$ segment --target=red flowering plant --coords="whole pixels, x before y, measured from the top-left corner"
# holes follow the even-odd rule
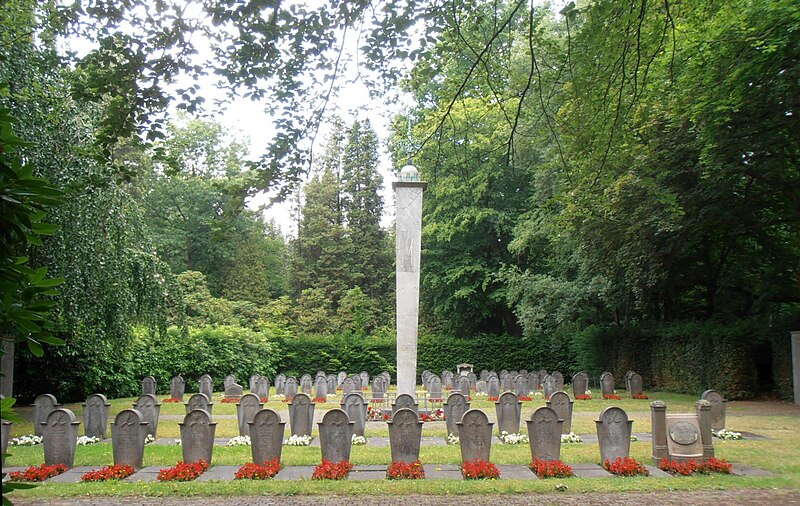
[[[532,401],[533,399],[529,396],[521,396],[517,398],[519,399],[517,400],[522,401]]]
[[[615,475],[628,477],[635,476],[649,476],[649,471],[641,464],[633,458],[629,457],[620,457],[612,462],[609,460],[605,460],[602,467],[607,471]]]
[[[461,466],[461,474],[464,479],[498,479],[500,475],[498,468],[494,464],[476,458],[475,460],[463,462]]]
[[[87,472],[81,476],[81,482],[94,482],[124,479],[132,475],[135,471],[133,467],[128,465],[119,464],[111,466],[105,466],[98,470],[94,470]]]
[[[252,463],[248,463],[242,466],[234,475],[234,479],[239,480],[245,479],[258,480],[264,480],[274,477],[280,470],[282,466],[277,458],[262,464]]]
[[[646,400],[650,398],[646,395],[642,394],[635,394],[631,396],[633,399],[642,400]]]
[[[164,398],[160,401],[163,403],[179,403],[182,401],[179,399],[174,397],[170,397],[168,398]]]
[[[336,463],[331,462],[323,459],[320,465],[316,466],[312,475],[312,479],[319,480],[341,480],[347,477],[350,471],[353,467],[353,464],[348,461],[343,461]]]
[[[400,461],[396,462],[392,462],[387,471],[387,478],[391,480],[406,479],[424,479],[425,477],[424,469],[419,459],[412,463],[407,463]]]
[[[732,469],[732,465],[723,459],[717,459],[713,457],[707,461],[701,464],[699,472],[702,474],[716,473],[725,474],[731,474]]]
[[[435,421],[445,420],[445,414],[443,408],[438,408],[430,414],[424,413],[420,413],[419,417],[422,422],[426,422]]]
[[[197,478],[205,472],[209,468],[209,464],[203,460],[199,460],[198,462],[192,463],[184,463],[180,460],[175,467],[161,469],[157,476],[157,481],[191,481]]]
[[[488,399],[487,400],[491,402],[495,402],[499,400],[499,397],[493,396],[492,397],[488,397]]]
[[[260,402],[263,403],[267,403],[269,401],[268,397],[260,397]]]
[[[221,401],[221,403],[238,403],[240,399],[233,397],[223,397]]]
[[[725,460],[719,460],[713,457],[705,462],[698,462],[694,460],[690,460],[685,462],[672,461],[667,458],[663,458],[659,466],[663,470],[672,474],[685,476],[689,476],[695,473],[704,474],[716,473],[727,474],[731,474],[732,465]]]
[[[323,403],[327,402],[327,398],[325,397],[316,397],[312,399],[313,404],[314,403]]]
[[[541,479],[548,478],[565,478],[574,476],[572,468],[560,460],[553,460],[549,461],[535,458],[528,467]]]
[[[63,464],[59,464],[49,465],[43,464],[40,466],[33,466],[29,467],[23,471],[19,471],[10,473],[9,477],[11,481],[40,482],[61,474],[67,471],[68,467]]]
[[[621,400],[621,399],[618,395],[614,394],[604,394],[603,397],[604,400]]]
[[[590,400],[592,399],[591,395],[587,394],[581,394],[583,395],[579,395],[575,396],[575,399],[578,400]]]

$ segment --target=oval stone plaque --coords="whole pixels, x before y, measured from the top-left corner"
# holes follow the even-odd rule
[[[674,442],[681,445],[689,445],[695,443],[699,438],[699,434],[695,426],[687,422],[677,422],[671,427],[669,435]]]

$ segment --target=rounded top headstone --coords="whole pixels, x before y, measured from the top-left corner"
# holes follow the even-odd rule
[[[197,425],[208,425],[215,424],[215,422],[212,422],[212,418],[210,414],[205,410],[201,409],[195,409],[186,414],[184,418],[183,422],[179,422],[179,425],[185,425],[189,427]]]
[[[73,424],[81,423],[76,420],[75,414],[70,410],[63,408],[59,408],[52,411],[47,415],[46,422],[47,426],[53,426]]]
[[[559,420],[559,416],[555,410],[547,406],[543,406],[538,408],[532,413],[530,417],[530,421],[534,422],[547,423],[556,422]]]
[[[126,426],[147,424],[149,422],[143,421],[142,413],[135,409],[126,409],[119,412],[116,416],[114,421],[114,425],[121,427],[125,427]]]
[[[456,422],[456,425],[471,426],[477,425],[484,426],[489,424],[489,419],[487,415],[482,410],[478,409],[471,409],[466,411],[462,417],[461,420]]]
[[[387,421],[387,423],[399,426],[418,424],[422,424],[417,414],[413,409],[407,408],[399,408],[394,414],[391,419]]]
[[[627,413],[621,408],[612,406],[604,409],[601,413],[599,418],[601,422],[606,423],[612,423],[627,422],[628,418]]]
[[[335,426],[353,424],[356,422],[350,420],[348,414],[344,410],[338,409],[331,409],[325,413],[320,424]]]
[[[282,423],[280,415],[275,411],[266,407],[265,409],[260,410],[254,415],[253,420],[250,424],[255,426],[274,425]]]

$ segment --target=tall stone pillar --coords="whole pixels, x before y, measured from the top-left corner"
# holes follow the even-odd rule
[[[419,292],[422,205],[423,192],[428,184],[419,180],[419,175],[415,168],[409,165],[401,169],[400,180],[392,183],[395,192],[396,210],[396,318],[397,340],[397,394],[408,394],[415,397],[416,389],[417,344],[418,332]]]
[[[793,377],[793,383],[794,403],[800,405],[800,331],[791,332],[791,338]]]
[[[651,420],[652,442],[652,459],[655,466],[659,465],[662,459],[668,457],[667,439],[666,430],[666,411],[667,407],[665,402],[657,400],[651,403]]]
[[[14,358],[15,350],[15,344],[12,339],[0,338],[0,344],[2,344],[3,354],[0,360],[0,369],[3,375],[0,379],[0,394],[4,397],[13,397]]]
[[[700,429],[703,452],[703,460],[707,461],[715,456],[713,444],[713,437],[711,423],[711,405],[709,401],[701,399],[695,402],[696,413],[698,417]]]

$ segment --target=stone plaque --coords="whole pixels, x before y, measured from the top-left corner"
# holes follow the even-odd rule
[[[573,401],[569,398],[568,394],[562,391],[558,391],[553,394],[547,402],[547,406],[553,409],[557,414],[559,419],[563,421],[562,428],[563,433],[567,434],[571,432],[571,424],[573,412]]]
[[[529,442],[531,451],[532,459],[538,458],[547,461],[560,460],[561,437],[563,420],[560,419],[558,414],[554,409],[547,407],[539,407],[532,414],[529,420],[526,422],[529,436]]]
[[[180,430],[183,461],[187,463],[193,463],[203,459],[211,466],[213,450],[216,422],[211,422],[211,416],[208,412],[201,410],[194,410],[185,415],[184,421],[179,423]]]
[[[210,414],[212,413],[213,403],[209,401],[208,397],[203,393],[196,393],[198,394],[193,394],[185,404],[185,409],[187,414],[191,411],[196,409],[200,409],[206,411]]]
[[[101,439],[105,439],[109,413],[110,403],[108,403],[105,396],[101,394],[91,394],[83,404],[84,408],[84,435],[91,437],[97,437]]]
[[[43,427],[43,435],[44,459],[46,465],[64,464],[69,468],[73,468],[79,422],[72,411],[58,407],[48,414]]]
[[[359,393],[352,393],[345,396],[340,404],[342,410],[346,412],[350,420],[354,422],[353,431],[354,434],[360,436],[364,436],[365,427],[367,415],[367,404]],[[379,379],[382,381],[382,378],[374,378]]]
[[[495,403],[497,419],[498,436],[503,432],[512,433],[519,433],[522,403],[513,392],[504,392]]]
[[[159,420],[160,410],[161,404],[154,395],[148,394],[144,394],[138,398],[133,407],[142,414],[142,420],[148,423],[147,433],[157,439],[157,431]]]
[[[726,404],[727,402],[720,393],[714,390],[707,390],[702,394],[701,399],[708,401],[711,406],[711,428],[718,431],[725,428],[726,418]]]
[[[314,416],[315,405],[312,403],[309,395],[304,393],[297,393],[289,406],[289,418],[291,435],[306,435],[310,436],[312,432],[312,424]]]
[[[244,395],[236,405],[239,430],[239,435],[244,436],[249,436],[249,424],[257,412],[261,410],[263,406],[258,395],[251,393],[249,393]]]
[[[318,423],[322,459],[333,462],[349,461],[354,426],[354,422],[350,420],[346,412],[340,409],[331,409],[323,417],[322,421]]]
[[[470,403],[465,395],[458,393],[453,393],[448,396],[447,401],[442,405],[445,413],[445,418],[448,435],[451,434],[457,435],[458,433],[457,423],[460,422],[463,416],[470,408]]]
[[[665,416],[666,420],[667,446],[669,458],[677,461],[702,460],[703,456],[703,447],[701,437],[700,426],[698,418],[696,414],[669,414]]]
[[[43,424],[46,420],[49,414],[60,406],[55,397],[50,394],[43,394],[35,398],[33,412],[34,430],[35,435],[39,436],[43,436]]]
[[[489,462],[490,456],[492,433],[492,425],[487,416],[483,411],[476,409],[471,409],[465,412],[460,422],[456,422],[460,444],[462,463],[468,461],[479,459]]]
[[[672,440],[674,442],[680,445],[690,445],[696,442],[700,437],[699,430],[689,422],[683,421],[678,421],[669,428],[669,436]]]
[[[256,413],[249,425],[252,457],[254,463],[262,464],[273,460],[277,458],[280,462],[283,443],[283,439],[285,430],[285,422],[281,421],[280,415],[276,412],[270,409],[262,409]]]
[[[388,423],[392,462],[399,462],[412,463],[419,460],[420,449],[423,423],[419,420],[416,412],[407,408],[397,409],[392,419]]]
[[[607,407],[600,415],[599,420],[596,421],[596,426],[601,456],[601,462],[608,460],[612,462],[619,458],[629,456],[630,446],[630,439],[633,421],[628,419],[626,412],[618,407]]]
[[[115,465],[129,465],[137,470],[143,468],[143,459],[148,423],[142,419],[141,413],[134,409],[126,409],[119,412],[111,425],[113,460]]]

